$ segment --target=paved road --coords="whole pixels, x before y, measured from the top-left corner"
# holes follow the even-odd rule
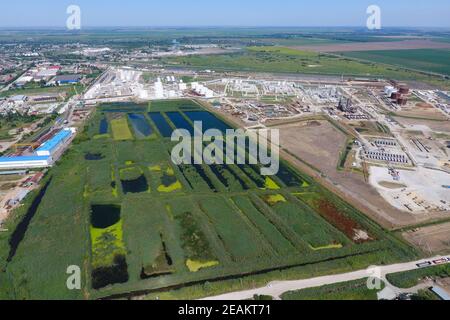
[[[244,300],[253,298],[254,295],[267,295],[279,299],[282,294],[286,292],[338,283],[346,282],[370,277],[372,274],[366,269],[358,271],[335,275],[319,277],[294,281],[278,281],[269,283],[266,287],[238,292],[234,292],[217,296],[206,298],[202,300]],[[380,278],[385,278],[386,274],[413,270],[418,269],[417,264],[428,261],[441,259],[447,257],[434,257],[417,261],[380,267]]]

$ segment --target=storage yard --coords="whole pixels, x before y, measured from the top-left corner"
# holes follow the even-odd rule
[[[427,213],[427,212],[436,211],[446,212],[450,211],[450,189],[443,187],[450,184],[450,173],[423,168],[418,168],[414,171],[406,170],[396,170],[396,174],[398,178],[394,179],[390,173],[384,168],[376,167],[370,167],[370,182],[392,206],[404,211],[408,211],[414,214]],[[383,182],[391,182],[390,186],[385,184],[383,187]]]

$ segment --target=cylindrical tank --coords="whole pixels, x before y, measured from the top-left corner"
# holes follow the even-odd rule
[[[400,98],[401,98],[401,93],[399,92],[394,92],[393,94],[392,92],[391,99],[392,99],[396,100]]]
[[[407,104],[407,100],[408,102],[407,98],[402,97],[397,99],[397,103],[398,105],[402,105],[402,106]]]
[[[402,94],[409,94],[409,88],[406,86],[402,86],[399,88],[399,92]]]

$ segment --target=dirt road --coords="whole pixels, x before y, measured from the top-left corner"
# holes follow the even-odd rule
[[[374,274],[370,272],[367,269],[336,275],[325,276],[308,279],[289,281],[271,282],[265,287],[244,291],[230,293],[203,299],[204,300],[242,300],[251,299],[256,295],[265,295],[274,297],[275,299],[279,299],[282,294],[287,292],[333,284],[351,281],[370,277]],[[424,259],[417,261],[380,267],[379,268],[380,273],[379,275],[381,279],[384,279],[387,274],[413,270],[418,269],[417,264],[432,260],[438,260],[446,257],[444,257],[436,257],[428,259]]]

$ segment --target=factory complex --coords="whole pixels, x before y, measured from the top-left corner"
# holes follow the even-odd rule
[[[19,169],[42,168],[51,166],[61,155],[68,146],[73,137],[75,132],[75,128],[64,128],[57,133],[52,137],[46,141],[30,155],[8,156],[0,157],[0,170],[9,169]]]

